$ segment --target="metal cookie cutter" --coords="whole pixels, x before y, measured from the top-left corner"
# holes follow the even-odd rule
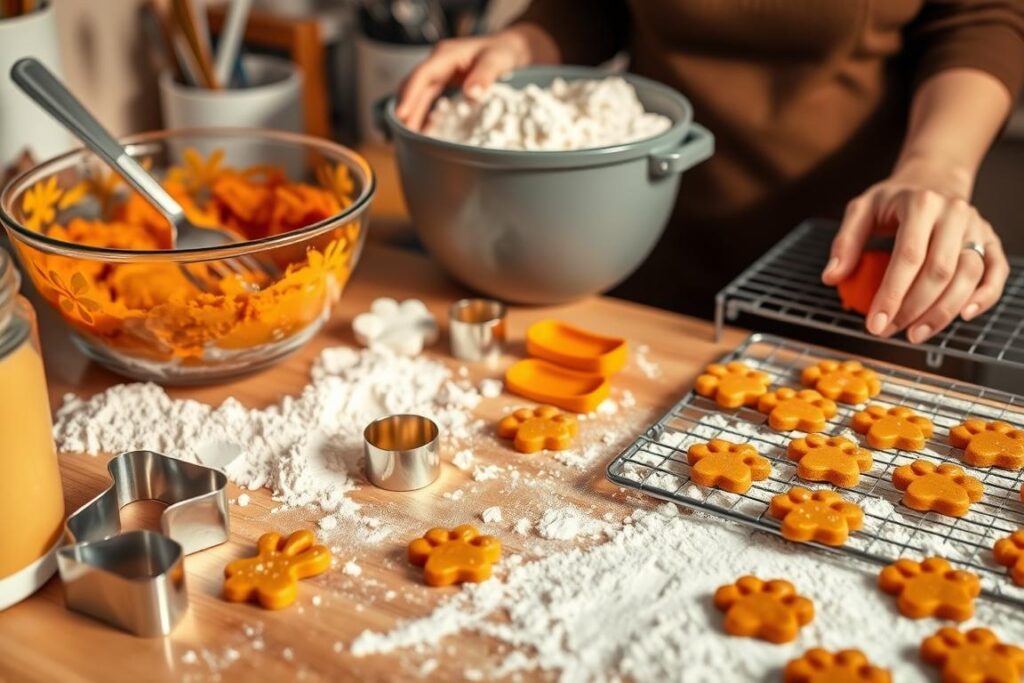
[[[452,355],[457,359],[474,362],[479,361],[494,362],[501,356],[506,338],[506,307],[501,302],[489,299],[461,299],[451,306],[449,317],[449,335]]]
[[[68,544],[57,552],[59,573],[64,584],[66,606],[140,636],[168,635],[188,608],[183,556],[224,543],[229,537],[229,517],[225,474],[218,470],[184,461],[151,451],[132,451],[120,454],[107,463],[112,485],[68,517],[64,528]],[[130,503],[150,499],[168,504],[161,517],[162,534],[145,529],[121,533],[120,508]]]
[[[369,424],[364,431],[364,443],[367,476],[374,485],[391,491],[409,491],[425,487],[437,479],[440,473],[439,434],[438,425],[424,416],[409,414],[399,414],[381,418]]]

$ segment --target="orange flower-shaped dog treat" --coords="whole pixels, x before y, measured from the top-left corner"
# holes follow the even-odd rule
[[[913,451],[921,450],[933,432],[932,421],[903,406],[895,406],[887,409],[879,405],[872,405],[854,415],[852,426],[856,432],[867,435],[867,441],[873,448],[880,449],[896,448]]]
[[[469,525],[462,525],[452,529],[432,528],[422,537],[411,542],[408,547],[408,558],[412,564],[424,567],[425,582],[431,586],[447,586],[456,583],[485,581],[491,576],[493,564],[501,559],[501,545],[496,537],[480,535],[477,529]]]
[[[782,683],[891,683],[891,674],[886,670],[871,664],[860,650],[852,649],[844,650],[834,653],[821,648],[811,648],[798,659],[791,660],[784,669]]]
[[[919,511],[934,511],[948,516],[959,517],[966,515],[972,503],[979,501],[983,496],[983,485],[979,480],[969,475],[961,468],[950,463],[944,463],[937,466],[931,462],[923,459],[895,468],[892,477],[892,482],[897,489],[904,491],[903,502],[906,506]]]
[[[316,538],[311,530],[299,530],[284,538],[278,532],[265,533],[258,539],[258,556],[234,560],[225,567],[224,597],[231,602],[242,602],[255,598],[264,609],[280,609],[293,603],[297,596],[298,580],[321,574],[330,567],[331,553],[325,546],[315,544]]]
[[[749,444],[738,444],[722,439],[714,439],[707,443],[694,444],[688,450],[688,461],[691,466],[691,480],[704,487],[716,487],[735,493],[743,493],[750,489],[753,481],[759,481],[767,478],[771,472],[771,462],[760,454]]]
[[[825,427],[827,420],[836,414],[837,408],[835,402],[823,396],[815,390],[807,389],[798,391],[791,388],[785,387],[766,394],[759,399],[757,407],[759,411],[768,415],[768,425],[776,431],[790,431],[796,429],[807,432],[821,432]]]
[[[755,406],[759,398],[766,393],[771,381],[769,375],[751,368],[741,361],[733,361],[725,365],[715,364],[708,365],[704,373],[697,378],[694,390],[700,395],[714,399],[719,406],[730,409],[738,408],[745,405]]]
[[[500,421],[498,427],[498,433],[500,437],[513,440],[514,449],[523,453],[533,453],[543,449],[554,450],[563,450],[569,447],[578,430],[577,418],[564,413],[552,406],[541,406],[534,409],[525,408],[517,410]]]
[[[795,639],[800,628],[810,622],[814,615],[813,603],[808,599],[797,594],[791,582],[779,579],[765,581],[753,576],[743,576],[733,584],[722,586],[715,592],[713,600],[716,607],[725,612],[725,631],[731,635],[757,638],[774,643],[785,643]]]
[[[974,628],[964,633],[953,627],[944,627],[921,643],[920,654],[922,659],[941,668],[943,683],[1019,683],[1024,672],[1024,650],[1016,646],[1000,642],[994,632],[985,628]]]
[[[769,508],[769,514],[782,522],[781,527],[782,535],[789,540],[804,542],[813,541],[834,546],[839,546],[846,542],[850,531],[859,530],[863,525],[863,513],[859,506],[843,498],[836,492],[827,490],[811,491],[802,487],[794,487],[789,492],[776,495],[772,498]]]
[[[1024,430],[1015,429],[1012,425],[1001,421],[986,422],[978,419],[968,419],[962,424],[949,431],[949,442],[955,447],[964,449],[964,461],[971,466],[980,467],[988,467],[992,466],[1012,470],[1018,470],[1024,467]]]
[[[808,481],[826,481],[836,486],[847,488],[855,487],[859,482],[860,473],[868,471],[874,465],[871,453],[847,438],[839,436],[829,437],[822,434],[811,434],[806,437],[792,440],[787,449],[788,457],[797,462],[797,476]]]
[[[904,616],[915,619],[931,617],[961,621],[968,619],[973,615],[975,598],[980,594],[981,586],[977,576],[969,572],[954,569],[949,562],[940,557],[930,557],[919,563],[909,559],[901,559],[883,569],[879,576],[879,587],[885,592],[896,596],[898,609]]]
[[[881,390],[881,383],[875,371],[862,365],[859,361],[853,360],[842,361],[830,360],[823,360],[804,369],[801,376],[803,384],[810,386],[829,399],[850,404],[860,404],[878,395]]]
[[[1001,565],[1009,568],[1010,576],[1014,583],[1020,586],[1024,586],[1024,529],[1020,529],[1008,536],[998,540],[993,547],[993,555],[996,562]]]

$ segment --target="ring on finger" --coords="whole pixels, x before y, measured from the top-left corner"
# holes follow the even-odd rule
[[[986,259],[986,251],[985,247],[982,243],[974,241],[966,241],[963,246],[963,251],[971,251],[977,254],[982,260],[983,265]]]

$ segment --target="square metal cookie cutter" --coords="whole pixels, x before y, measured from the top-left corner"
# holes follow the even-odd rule
[[[57,550],[58,567],[64,586],[67,607],[142,637],[168,635],[188,608],[183,556],[224,543],[229,537],[229,517],[225,474],[218,470],[151,451],[140,450],[121,453],[107,463],[112,483],[106,490],[71,514],[65,522],[65,540],[70,544]],[[120,508],[138,500],[156,500],[168,504],[161,517],[162,534],[144,529],[121,533]]]

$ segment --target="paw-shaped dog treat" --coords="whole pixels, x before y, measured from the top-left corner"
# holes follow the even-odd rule
[[[330,567],[331,557],[329,549],[322,545],[315,544],[316,538],[311,530],[298,530],[284,539],[278,532],[265,533],[258,539],[258,556],[234,560],[225,567],[224,597],[230,602],[243,602],[254,598],[264,609],[280,609],[293,603],[297,596],[298,580],[321,574]]]
[[[885,567],[879,575],[879,587],[885,592],[896,596],[898,609],[904,616],[915,619],[930,617],[960,621],[968,619],[973,615],[975,598],[980,594],[981,586],[977,576],[969,572],[954,569],[948,561],[940,557],[930,557],[921,562],[903,558]]]
[[[833,491],[825,490],[811,491],[802,487],[795,487],[786,493],[778,494],[772,498],[769,508],[769,514],[777,519],[781,520],[781,531],[783,536],[790,540],[803,542],[813,541],[828,545],[839,546],[846,542],[850,531],[859,530],[863,525],[863,512],[859,506],[845,499],[839,494]]]
[[[432,528],[422,537],[411,542],[408,547],[408,558],[412,564],[424,567],[425,582],[431,586],[448,586],[456,583],[485,581],[491,576],[493,564],[501,559],[501,544],[496,537],[480,535],[477,529],[469,525],[462,525],[452,529]]]
[[[507,439],[513,439],[514,448],[521,453],[533,453],[543,449],[552,450],[563,450],[569,447],[578,430],[577,418],[564,413],[552,406],[541,406],[534,409],[525,408],[517,410],[500,421],[498,427],[498,436]]]
[[[700,395],[714,399],[719,406],[729,409],[738,408],[745,405],[755,406],[759,398],[766,393],[771,381],[769,374],[751,368],[741,361],[733,361],[725,365],[715,364],[708,365],[704,373],[697,378],[694,390]]]
[[[425,346],[432,344],[438,340],[438,327],[434,317],[419,299],[408,299],[400,303],[391,298],[383,297],[372,301],[369,312],[357,315],[352,322],[353,331],[358,343],[368,347],[385,347],[400,355],[414,356],[419,354]]]
[[[1020,529],[1006,537],[999,539],[993,547],[993,555],[996,562],[1001,565],[1009,568],[1010,577],[1017,586],[1024,586],[1024,529]]]
[[[826,397],[832,400],[850,404],[861,404],[878,395],[881,390],[881,383],[875,371],[862,365],[859,361],[853,360],[842,361],[830,360],[823,360],[804,369],[801,376],[802,383],[813,388]]]
[[[811,648],[799,658],[789,662],[783,672],[782,683],[891,683],[892,678],[889,671],[870,664],[863,652],[855,649],[844,650],[833,653],[821,648]]]
[[[949,431],[949,441],[954,447],[964,449],[964,462],[975,467],[997,467],[1010,470],[1018,470],[1024,467],[1024,430],[1015,429],[1012,425],[1001,421],[986,422],[978,419],[968,419],[962,424]]]
[[[796,429],[807,432],[818,432],[824,429],[828,419],[836,415],[837,407],[834,401],[823,396],[815,390],[807,389],[798,391],[791,388],[785,387],[766,394],[759,399],[757,407],[759,411],[768,415],[768,425],[776,431],[790,431]]]
[[[892,477],[892,482],[897,489],[904,491],[903,502],[906,506],[919,511],[934,511],[948,516],[959,517],[966,515],[972,503],[979,501],[983,496],[983,485],[979,480],[969,475],[961,468],[950,463],[944,463],[937,466],[931,462],[923,459],[895,468]]]
[[[933,434],[933,426],[930,420],[903,406],[895,406],[887,409],[880,405],[870,405],[866,409],[855,414],[852,421],[854,431],[867,435],[867,441],[873,448],[880,449],[897,448],[910,451],[919,451],[924,447],[927,440]]]
[[[709,442],[692,445],[688,450],[688,461],[691,466],[691,481],[706,487],[716,487],[735,493],[743,493],[750,489],[753,481],[759,481],[767,478],[771,472],[771,462],[759,454],[751,444],[738,444],[722,439],[714,439]]]
[[[724,630],[731,635],[757,638],[774,643],[785,643],[795,639],[800,628],[810,622],[814,615],[813,603],[808,599],[797,594],[791,582],[779,579],[764,581],[754,576],[743,576],[733,584],[722,586],[715,592],[713,600],[716,607],[725,612]]]
[[[792,440],[787,449],[788,458],[797,462],[797,476],[808,481],[825,481],[837,486],[847,488],[855,487],[859,482],[860,473],[868,471],[873,466],[873,459],[869,450],[860,447],[850,439],[840,436],[829,437],[823,434],[811,434],[806,437]]]
[[[944,627],[921,643],[920,654],[922,659],[941,668],[943,683],[1019,683],[1024,672],[1024,650],[1011,644],[1001,643],[995,633],[985,628],[976,628],[963,632],[953,627]]]

